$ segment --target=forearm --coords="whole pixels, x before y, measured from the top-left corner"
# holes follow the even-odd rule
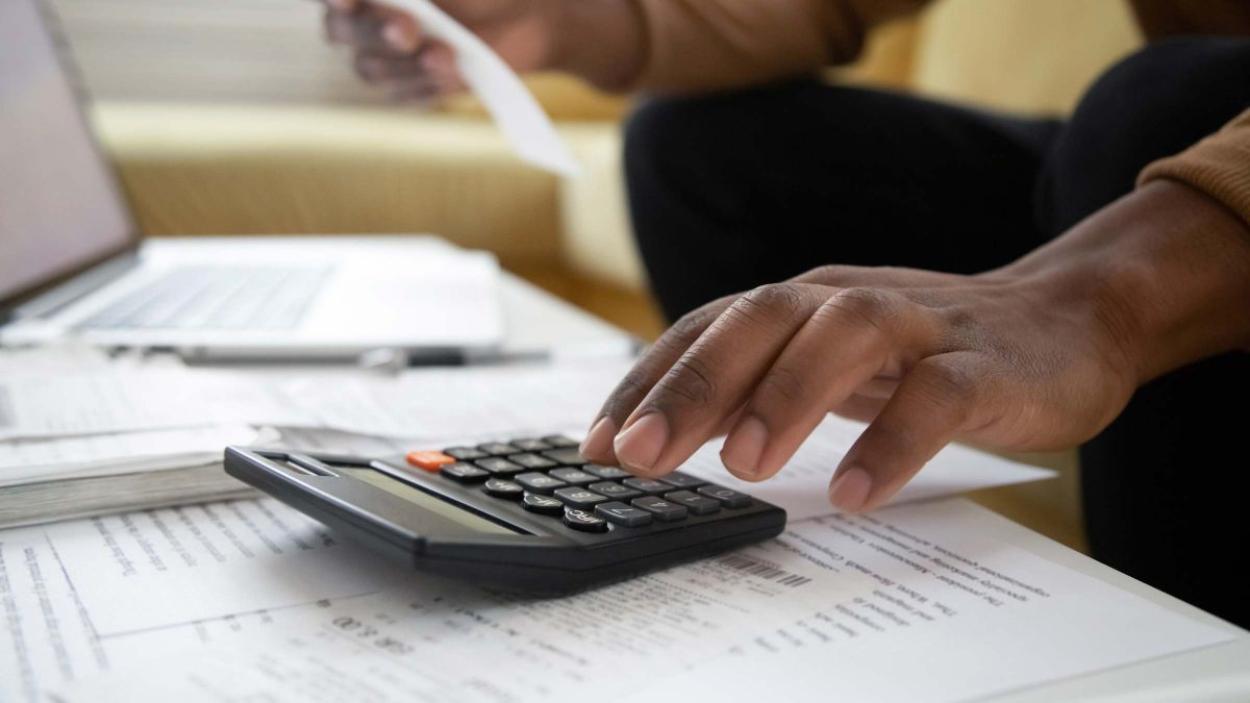
[[[1123,356],[1139,384],[1197,360],[1237,349],[1250,349],[1250,230],[1236,214],[1197,190],[1173,181],[1157,181],[1144,186],[1082,222],[1063,236],[1012,265],[986,276],[1012,275],[1029,280],[1049,280],[1048,287],[1087,302],[1094,319],[1107,326],[1123,350]]]
[[[574,73],[608,90],[640,89],[661,92],[697,92],[749,85],[812,71],[830,64],[849,62],[859,55],[867,31],[880,23],[920,9],[928,0],[564,0],[554,69]]]
[[[636,0],[560,0],[562,5],[551,69],[576,75],[604,90],[615,91],[623,90],[633,85],[645,64],[648,46],[644,19]]]

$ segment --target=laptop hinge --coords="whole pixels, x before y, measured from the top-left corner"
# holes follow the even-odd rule
[[[77,301],[110,283],[135,268],[140,261],[137,252],[128,252],[112,258],[77,275],[11,310],[5,317],[5,321],[17,321],[50,317]]]

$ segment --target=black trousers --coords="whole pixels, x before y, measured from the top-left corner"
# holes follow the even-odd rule
[[[1113,67],[1091,87],[1067,122],[996,115],[896,94],[828,85],[806,80],[705,97],[651,101],[636,112],[627,129],[626,162],[631,214],[647,270],[665,313],[672,319],[714,298],[787,278],[824,263],[904,266],[959,273],[976,273],[1009,263],[1133,189],[1136,175],[1150,161],[1182,150],[1250,107],[1250,39],[1183,38],[1154,44]],[[1141,387],[1121,417],[1081,450],[1083,499],[1091,550],[1103,562],[1234,622],[1250,627],[1250,592],[1235,575],[1250,547],[1250,445],[1246,440],[1250,386],[1250,356],[1238,353],[1201,361]]]

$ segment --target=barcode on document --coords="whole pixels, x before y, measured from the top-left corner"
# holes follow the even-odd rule
[[[796,587],[811,582],[810,578],[789,572],[766,562],[760,561],[750,557],[738,554],[731,554],[717,560],[723,565],[736,570],[790,587]]]

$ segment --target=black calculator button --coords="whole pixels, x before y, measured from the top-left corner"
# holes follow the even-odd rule
[[[619,500],[624,500],[643,495],[640,491],[630,488],[619,483],[611,482],[599,482],[588,485],[588,488],[609,498]]]
[[[558,489],[553,493],[568,506],[575,508],[588,508],[607,500],[604,496],[584,488],[574,487],[567,487]]]
[[[443,453],[462,461],[471,461],[488,457],[487,453],[475,448],[469,447],[454,447],[443,450]]]
[[[685,490],[668,493],[664,497],[668,500],[686,507],[695,515],[705,515],[717,512],[721,509],[721,503],[717,500],[696,494]]]
[[[492,496],[500,498],[517,499],[522,497],[524,490],[520,484],[510,480],[498,478],[491,478],[485,482],[484,487],[485,492]]]
[[[588,511],[577,508],[570,507],[565,509],[563,520],[565,524],[574,529],[587,532],[602,532],[608,530],[608,525],[605,520]]]
[[[630,502],[632,506],[645,510],[653,514],[657,520],[669,522],[682,520],[688,516],[688,508],[652,495],[635,499]]]
[[[568,485],[566,482],[546,474],[534,472],[520,474],[514,477],[515,481],[520,484],[528,491],[536,493],[549,494],[557,489]]]
[[[496,475],[509,475],[519,473],[525,470],[525,467],[501,457],[490,457],[492,458],[481,459],[474,462],[475,465]]]
[[[591,463],[581,467],[582,470],[604,480],[617,480],[631,478],[632,475],[620,468],[600,465]]]
[[[626,486],[639,491],[645,494],[657,494],[672,490],[672,486],[652,479],[634,478],[627,478],[622,483]]]
[[[477,449],[489,455],[496,456],[503,456],[518,453],[522,451],[520,448],[516,447],[511,444],[498,442],[484,444],[478,445]]]
[[[490,472],[466,462],[458,462],[442,467],[440,473],[445,476],[454,480],[464,483],[471,483],[484,480],[490,476]]]
[[[567,465],[580,466],[589,462],[584,458],[576,447],[566,447],[542,452],[543,456],[562,465]]]
[[[752,503],[752,499],[746,494],[724,487],[712,485],[706,485],[697,489],[697,493],[719,501],[724,507],[735,509],[748,507]]]
[[[563,502],[550,496],[527,492],[522,497],[522,502],[525,509],[533,512],[550,515],[559,515],[563,514],[565,508]]]
[[[679,472],[675,472],[659,478],[660,481],[667,484],[671,487],[680,488],[692,488],[703,485],[707,482],[685,473]]]
[[[563,435],[552,435],[541,438],[544,441],[552,447],[561,448],[571,447],[575,448],[579,446],[579,442]]]
[[[653,518],[652,513],[642,509],[630,506],[621,502],[601,503],[595,507],[595,514],[604,519],[615,524],[630,527],[640,527],[651,523]]]
[[[512,445],[525,452],[539,452],[551,449],[554,447],[541,439],[517,439],[509,442]]]
[[[509,460],[528,469],[537,470],[543,470],[559,466],[556,462],[533,453],[519,453],[508,456]]]
[[[582,471],[575,468],[562,468],[551,470],[548,474],[569,484],[576,485],[582,485],[591,483],[597,480],[596,476]]]

